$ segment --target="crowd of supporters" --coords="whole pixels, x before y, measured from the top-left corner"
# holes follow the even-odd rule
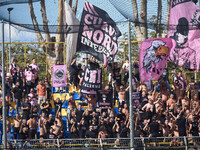
[[[131,64],[127,61],[120,66],[116,62],[108,65],[107,70],[109,74],[108,79],[108,83],[103,83],[102,90],[99,90],[96,95],[79,93],[80,99],[78,104],[73,97],[75,89],[79,89],[86,67],[76,63],[76,57],[72,62],[69,68],[70,83],[68,86],[74,87],[69,97],[64,99],[56,98],[54,99],[51,92],[51,85],[47,78],[39,79],[38,74],[40,70],[34,59],[30,62],[27,62],[26,67],[22,68],[17,64],[17,60],[14,59],[12,64],[7,69],[5,66],[6,78],[5,93],[7,113],[6,123],[7,125],[7,139],[22,139],[21,147],[28,145],[28,139],[50,139],[54,140],[54,145],[56,145],[55,139],[72,138],[116,138],[116,144],[122,138],[126,138],[130,136],[129,97],[129,65],[133,67],[132,80],[133,92],[139,92],[140,98],[137,100],[133,100],[134,116],[134,131],[135,137],[168,137],[191,136],[199,136],[200,131],[199,120],[199,87],[193,76],[189,80],[180,70],[174,75],[170,83],[167,71],[164,71],[158,82],[153,82],[151,78],[148,82],[141,82],[139,76],[139,69],[138,65],[135,61]],[[89,58],[88,63],[89,69],[97,69],[101,66],[96,62],[95,58]],[[66,109],[68,115],[64,121],[60,110]],[[0,120],[2,123],[2,96],[0,102]],[[11,102],[16,104],[16,113],[13,114]],[[68,108],[62,108],[62,106],[68,100]],[[55,65],[61,65],[58,60]],[[62,91],[62,88],[58,88],[57,91]],[[54,112],[52,105],[54,105]],[[2,133],[2,127],[0,132]]]

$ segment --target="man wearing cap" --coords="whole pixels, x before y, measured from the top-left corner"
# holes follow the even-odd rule
[[[183,66],[185,68],[195,70],[197,69],[196,58],[196,51],[190,48],[189,45],[188,41],[189,25],[188,20],[184,17],[180,18],[179,17],[177,28],[176,26],[176,31],[173,36],[169,37],[172,38],[177,42],[177,45],[174,51],[171,52],[170,57],[170,61],[175,62],[173,63],[180,65],[178,66]]]

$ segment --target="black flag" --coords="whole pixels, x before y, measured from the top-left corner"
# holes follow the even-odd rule
[[[105,11],[97,7],[86,1],[84,7],[83,11],[80,25],[79,32],[77,47],[77,51],[85,53],[87,53],[93,56],[98,60],[104,62],[104,64],[107,64],[107,62],[111,62],[114,58],[114,57],[118,50],[117,38],[121,35],[121,33],[116,25],[116,24],[109,16]]]

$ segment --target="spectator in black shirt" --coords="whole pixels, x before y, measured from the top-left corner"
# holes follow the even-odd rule
[[[122,113],[122,108],[120,106],[118,110],[119,112],[116,117],[119,125],[121,125],[121,122],[124,122],[126,118],[125,114]]]
[[[37,106],[34,106],[32,109],[32,113],[31,113],[33,117],[37,120],[38,116],[38,111]]]
[[[50,127],[54,125],[55,118],[54,118],[52,114],[49,114],[49,116],[47,120],[47,130],[51,128]]]
[[[120,70],[121,66],[119,69],[118,64],[119,63],[114,63],[113,61],[112,66],[112,71],[111,71],[113,79],[117,81],[116,82],[117,86],[121,86],[121,74],[123,74],[122,72],[120,75]]]
[[[77,66],[77,86],[79,86],[80,79],[79,76],[79,72],[83,71],[82,70],[81,66],[82,67],[83,66],[79,63]]]
[[[45,86],[46,84],[47,95],[47,99],[50,99],[51,97],[51,86],[49,82],[48,81],[47,77],[45,77],[44,82]]]
[[[31,108],[31,104],[29,102],[28,98],[26,98],[24,103],[23,103],[21,108],[23,111],[23,117],[21,118],[28,120],[29,118]]]
[[[84,76],[85,70],[86,68],[84,64],[82,67],[83,68],[79,70],[78,75],[79,80],[80,79]]]
[[[90,130],[86,131],[86,138],[96,138],[95,132],[93,130],[93,126],[91,125],[90,124],[89,129]]]
[[[61,111],[62,105],[64,104],[66,100],[62,101],[60,101],[60,98],[57,98],[55,102],[54,100],[55,112],[56,113],[57,113],[58,109],[60,113]],[[61,109],[59,109],[59,108],[60,108]]]
[[[128,137],[129,127],[128,129],[128,124],[126,125],[127,124],[123,124],[122,126],[121,124],[120,133],[120,138],[127,138]]]
[[[157,116],[153,116],[152,121],[153,122],[150,122],[148,126],[149,126],[150,132],[150,136],[153,137],[158,137],[159,135],[159,130],[160,124],[157,122],[155,117]]]
[[[77,123],[80,123],[81,119],[82,119],[83,113],[84,112],[81,107],[81,103],[80,105],[79,103],[78,108],[76,111],[76,115]]]
[[[52,106],[49,99],[45,99],[47,100],[41,105],[41,109],[43,113],[44,112],[46,116],[49,116],[49,112],[52,110]]]
[[[20,88],[20,83],[18,82],[16,82],[16,86],[13,90],[13,99],[16,103],[16,107],[17,111],[18,114],[18,108],[20,104],[21,106],[21,103],[23,95],[23,91],[21,87]]]
[[[70,65],[70,82],[73,86],[73,91],[75,91],[75,86],[77,86],[78,82],[78,69],[76,65],[76,59],[75,57],[72,61],[72,63]]]
[[[193,136],[199,136],[198,129],[198,117],[194,115],[192,119],[192,121],[189,125],[189,131],[192,135]]]
[[[28,138],[29,140],[28,134],[29,136],[28,132],[29,133],[28,127],[24,127],[21,125],[19,133],[19,135],[18,139],[22,140],[22,141],[18,143],[20,149],[26,146],[27,147],[31,147],[30,143],[28,143]]]
[[[83,77],[84,77],[85,70],[86,68],[84,64],[82,67],[82,68],[78,73],[78,77],[80,81],[79,82],[79,86],[81,86]],[[81,100],[81,97],[80,98]]]
[[[139,82],[140,80],[139,67],[138,63],[136,63],[136,60],[134,60],[133,65],[134,70],[135,74],[135,78],[136,77]]]
[[[87,126],[83,117],[80,122],[79,124],[78,122],[79,126],[78,124],[79,136],[81,138],[85,138],[86,130],[87,130]]]
[[[108,126],[108,130],[107,128],[110,139],[111,138],[115,138],[114,135],[113,130],[112,129],[115,123],[115,121],[113,117],[111,117],[110,119],[109,117]]]
[[[176,123],[178,126],[178,130],[180,138],[182,136],[186,136],[186,120],[183,114],[180,114],[177,116]]]
[[[72,117],[70,124],[70,129],[69,138],[78,138],[79,136],[77,129],[77,125],[74,119]]]
[[[95,70],[99,69],[99,65],[96,61],[95,57],[92,57],[92,62],[89,57],[88,59],[90,67],[91,70]]]

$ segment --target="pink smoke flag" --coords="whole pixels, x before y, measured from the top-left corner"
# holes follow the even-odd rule
[[[52,77],[53,75],[52,80],[52,86],[55,87],[65,87],[66,85],[66,80],[67,82],[66,75],[67,71],[66,69],[66,65],[54,65],[53,68],[53,72]]]
[[[169,38],[173,38],[176,41],[177,45],[175,49],[171,51],[169,59],[172,63],[173,62],[178,65],[187,69],[194,70],[198,71],[199,68],[200,50],[200,9],[190,0],[173,0],[171,4],[170,18],[169,22],[168,35]]]
[[[140,49],[139,61],[140,77],[141,81],[149,81],[150,77],[152,77],[156,80],[158,80],[162,73],[169,56],[170,52],[170,51],[174,49],[176,45],[176,43],[173,39],[169,38],[155,38],[153,39],[148,39],[142,42]]]

